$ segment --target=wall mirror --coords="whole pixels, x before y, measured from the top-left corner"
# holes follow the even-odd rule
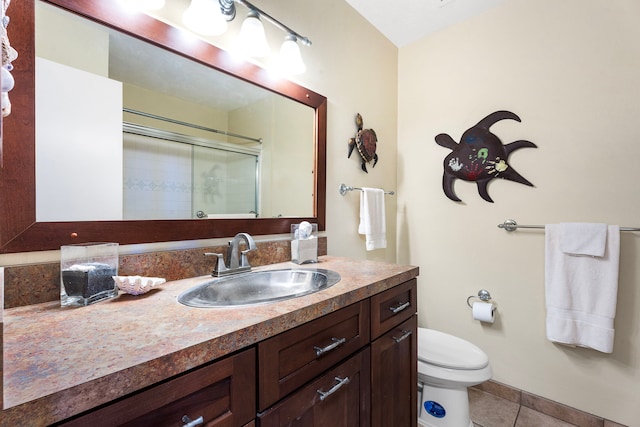
[[[28,0],[12,5],[11,18],[17,24],[11,28],[12,44],[20,51],[20,60],[15,63],[16,88],[12,91],[13,113],[4,123],[4,144],[0,209],[3,215],[0,231],[2,253],[54,249],[64,244],[92,241],[114,241],[124,244],[226,237],[243,230],[254,235],[288,233],[291,224],[306,220],[317,222],[320,230],[324,230],[326,161],[326,98],[287,80],[276,80],[264,70],[252,64],[229,60],[227,53],[202,40],[184,37],[184,32],[144,14],[134,14],[117,3],[64,0]],[[77,75],[63,72],[42,105],[35,102],[44,96],[34,92],[37,78],[39,88],[44,86],[40,79],[54,75],[72,65],[84,72],[94,66],[103,67],[107,66],[101,79],[109,83],[127,74],[132,79],[119,83],[125,88],[120,92],[107,88],[106,93],[122,93],[121,108],[117,113],[101,112],[132,125],[127,129],[136,136],[166,141],[184,136],[190,141],[170,141],[180,147],[188,147],[182,156],[195,164],[195,151],[207,151],[207,160],[184,171],[193,179],[192,187],[186,191],[191,196],[181,213],[165,212],[155,206],[145,213],[127,214],[117,201],[125,200],[126,182],[104,179],[110,174],[121,178],[126,167],[120,160],[127,157],[108,144],[103,153],[117,153],[101,181],[110,183],[117,197],[95,213],[80,213],[84,205],[95,205],[80,186],[98,166],[87,166],[81,157],[73,157],[85,147],[86,139],[96,142],[90,134],[80,137],[73,147],[66,136],[58,137],[68,142],[49,152],[41,151],[39,135],[66,135],[47,130],[46,126],[67,118],[47,119],[47,112],[55,110],[57,98],[66,97],[61,88],[65,82],[77,83]],[[177,58],[187,63],[178,67],[194,77],[202,74],[211,86],[194,90],[198,94],[211,93],[211,99],[221,100],[226,97],[213,91],[221,88],[236,94],[235,104],[230,108],[187,98],[183,74],[172,76],[166,66],[166,58],[145,72],[132,69],[134,61],[117,60],[114,51],[136,52],[141,56],[158,49],[171,63],[178,64]],[[234,154],[254,154],[252,207],[230,207],[229,197],[222,189],[238,179],[224,175],[222,169],[231,168],[211,160],[210,144]],[[77,41],[91,36],[78,37],[80,30],[60,31],[63,20],[71,20],[93,35],[107,41],[105,51],[88,50]],[[38,16],[57,37],[41,37],[45,44],[34,42],[40,31]],[[101,107],[106,104],[103,93],[75,103]],[[177,97],[167,83],[175,80],[183,88]],[[75,169],[86,172],[65,178],[62,169]],[[81,127],[77,122],[66,124],[67,132],[74,133]],[[46,203],[62,205],[61,214],[51,207],[40,209]],[[161,133],[150,136],[133,130],[141,128]],[[229,135],[229,133],[261,139],[262,143]],[[62,45],[65,39],[76,39],[75,47]],[[165,169],[176,170],[174,160],[167,160]],[[246,189],[232,189],[231,194],[247,194]],[[150,85],[153,80],[164,82],[164,88]],[[89,21],[100,24],[101,30],[84,24]],[[153,94],[145,102],[136,93]],[[60,64],[64,55],[71,58],[71,64]],[[213,75],[221,75],[224,80],[215,84]],[[257,112],[268,108],[268,119]],[[302,204],[292,205],[289,201],[305,199]],[[72,114],[72,119],[83,113],[82,109]],[[51,179],[42,179],[47,168]],[[284,186],[293,182],[304,186]],[[67,182],[54,182],[55,176]],[[116,208],[107,214],[107,206]],[[211,133],[212,128],[224,133]]]

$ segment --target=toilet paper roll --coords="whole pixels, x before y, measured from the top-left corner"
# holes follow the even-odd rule
[[[474,302],[472,307],[473,315],[473,319],[481,321],[481,322],[494,323],[495,317],[495,311],[496,307],[492,303],[482,302]]]

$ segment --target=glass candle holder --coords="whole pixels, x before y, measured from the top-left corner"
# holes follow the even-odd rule
[[[60,294],[61,306],[86,306],[118,295],[117,287],[113,277],[118,275],[118,243],[103,243],[89,243],[61,246],[61,282]]]

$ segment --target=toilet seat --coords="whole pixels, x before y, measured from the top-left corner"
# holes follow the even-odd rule
[[[419,361],[449,369],[470,370],[478,370],[487,367],[489,363],[489,359],[486,353],[472,343],[457,337],[435,330],[423,328],[418,328],[418,359]]]

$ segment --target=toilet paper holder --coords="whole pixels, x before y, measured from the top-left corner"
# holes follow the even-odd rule
[[[470,302],[471,298],[477,298],[484,302],[487,302],[491,300],[491,297],[490,292],[484,289],[480,289],[482,290],[479,290],[477,296],[472,295],[467,298],[467,304],[470,308],[474,308]]]

